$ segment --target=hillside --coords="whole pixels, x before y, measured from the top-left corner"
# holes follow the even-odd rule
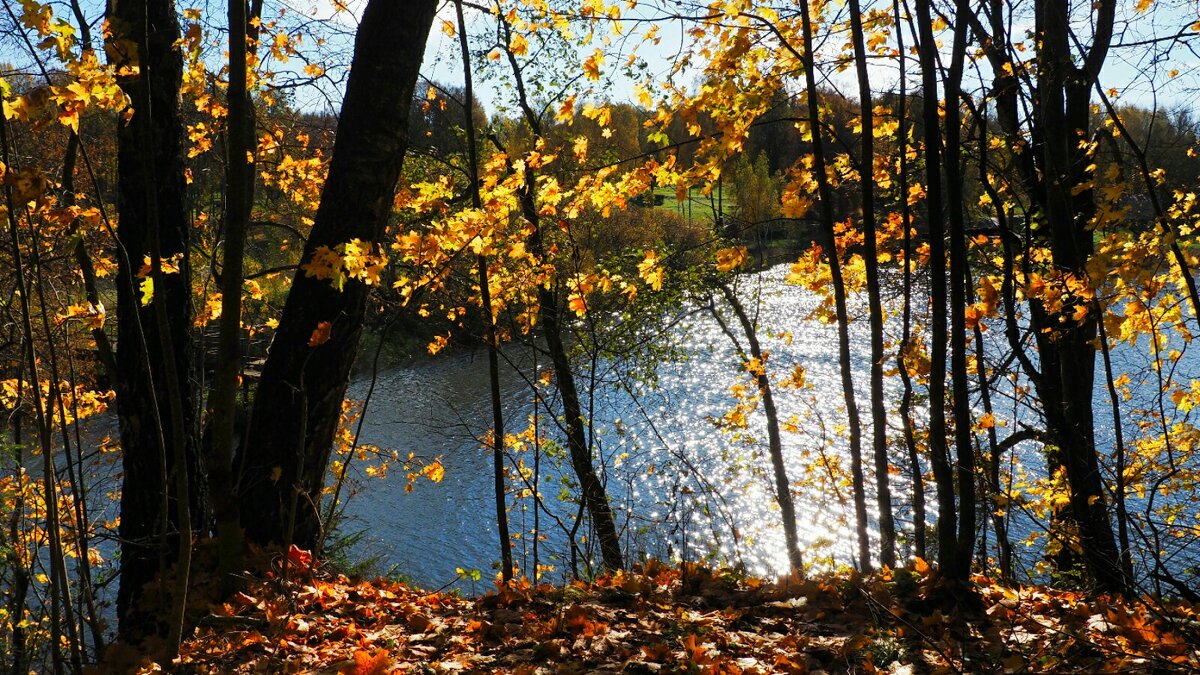
[[[692,565],[672,566],[652,561],[634,571],[558,587],[520,582],[476,598],[421,590],[386,580],[356,581],[310,569],[306,553],[293,551],[289,582],[274,573],[252,582],[227,602],[193,610],[206,613],[180,651],[179,672],[439,673],[444,672],[544,673],[829,673],[1196,672],[1200,667],[1198,609],[1183,602],[1131,603],[1041,587],[1010,588],[976,576],[970,589],[945,588],[926,564],[870,575],[840,574],[772,582]],[[139,661],[134,651],[110,650],[109,669],[153,672],[159,666]]]

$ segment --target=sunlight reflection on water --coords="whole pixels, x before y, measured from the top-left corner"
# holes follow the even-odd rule
[[[621,516],[629,555],[716,560],[745,566],[750,573],[767,574],[786,571],[787,559],[766,449],[765,420],[759,412],[748,416],[748,427],[734,435],[713,424],[735,405],[729,387],[748,380],[733,344],[713,318],[698,312],[672,331],[671,338],[685,346],[688,359],[658,363],[656,388],[630,378],[617,363],[599,363],[593,416],[598,461],[606,468],[610,495]],[[490,457],[471,436],[485,430],[491,421],[486,393],[486,359],[482,352],[422,360],[381,374],[362,441],[417,455],[442,455],[448,472],[442,485],[419,484],[406,495],[401,476],[385,482],[366,481],[348,509],[354,520],[347,530],[366,528],[369,540],[363,548],[422,583],[439,586],[455,578],[455,568],[490,570],[498,555],[492,503]],[[807,370],[808,389],[776,389],[777,404],[783,419],[791,418],[797,430],[782,434],[806,559],[848,563],[854,546],[849,483],[838,468],[846,466],[845,408],[840,386],[835,329],[808,318],[819,302],[815,294],[783,283],[786,266],[741,277],[739,293],[757,320],[773,381],[784,378],[798,363]],[[852,354],[867,456],[870,448],[869,414],[865,408],[869,356],[865,316],[851,324]],[[506,369],[504,387],[510,433],[522,427],[531,411],[529,391],[513,370]],[[559,501],[561,473],[543,473],[542,491],[548,510],[569,527],[577,506]],[[562,554],[565,540],[550,517],[543,517],[542,559],[564,571],[565,559],[547,560],[546,550]],[[528,533],[532,526],[532,503],[512,509],[513,530]],[[531,541],[517,540],[517,561],[530,565]],[[893,377],[887,383],[889,400],[899,400],[899,381]],[[893,475],[893,492],[906,495],[908,481]],[[368,382],[355,382],[351,397],[364,397]],[[908,529],[911,519],[904,508],[898,509],[900,526]],[[512,348],[527,366],[530,356]],[[790,341],[777,332],[791,331]]]

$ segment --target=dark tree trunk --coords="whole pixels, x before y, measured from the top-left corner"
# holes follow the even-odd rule
[[[906,65],[902,60],[899,84],[900,89],[897,113],[898,127],[896,136],[900,141],[899,156],[900,205],[904,230],[903,235],[903,291],[902,334],[896,357],[897,366],[902,382],[903,392],[899,410],[903,427],[904,440],[912,477],[912,496],[914,539],[914,553],[921,558],[926,558],[926,514],[923,472],[918,454],[912,412],[912,405],[914,393],[912,380],[905,358],[911,337],[912,299],[912,214],[907,198],[909,188],[907,156],[908,133],[906,82],[907,78]],[[893,16],[896,27],[901,25],[900,0],[893,0]],[[897,29],[896,33],[899,53],[905,52],[903,31]]]
[[[1038,4],[1038,21],[1042,34],[1038,52],[1038,120],[1041,126],[1041,154],[1045,191],[1043,206],[1055,268],[1083,282],[1088,278],[1086,266],[1093,252],[1093,234],[1087,226],[1096,206],[1091,189],[1074,189],[1091,178],[1085,168],[1090,161],[1079,143],[1089,138],[1090,92],[1104,61],[1112,34],[1114,0],[1106,0],[1096,5],[1096,26],[1093,43],[1081,66],[1077,66],[1070,40],[1069,9],[1067,0],[1044,0]],[[1092,402],[1098,315],[1083,297],[1075,301],[1084,305],[1082,317],[1071,315],[1071,310],[1045,317],[1049,331],[1039,336],[1039,348],[1044,363],[1041,396],[1046,409],[1048,428],[1070,485],[1071,515],[1078,527],[1083,559],[1100,590],[1114,592],[1125,590],[1119,554],[1108,517],[1104,486],[1100,474],[1095,440]]]
[[[919,36],[918,50],[922,80],[922,111],[927,213],[929,226],[931,319],[931,370],[929,380],[929,445],[938,505],[937,531],[939,562],[944,573],[958,569],[957,550],[957,520],[953,471],[950,463],[946,437],[947,423],[945,411],[945,378],[947,362],[947,301],[945,227],[941,170],[941,122],[938,110],[937,75],[937,47],[932,28],[931,3],[927,0],[916,0],[915,19]]]
[[[749,355],[742,354],[744,361],[752,358],[758,362],[760,369],[754,374],[757,387],[761,396],[767,424],[769,456],[771,460],[778,504],[780,509],[790,567],[793,574],[803,574],[803,563],[800,548],[794,503],[783,452],[779,418],[769,378],[766,372],[766,358],[757,337],[757,330],[744,307],[732,289],[724,283],[717,284],[738,320],[750,349]],[[714,308],[714,316],[721,321]]]
[[[488,355],[489,391],[493,419],[492,440],[494,497],[501,556],[501,578],[506,583],[513,579],[514,569],[511,538],[509,531],[504,463],[505,423],[499,375],[499,344],[495,322],[494,308],[491,297],[487,255],[480,254],[477,258],[477,274]],[[467,29],[460,0],[455,0],[455,6],[464,76],[464,127],[467,145],[467,155],[472,207],[478,210],[482,208],[479,186],[478,155],[475,124],[473,113],[475,101]],[[533,579],[537,578],[537,569],[533,570]]]
[[[889,568],[896,566],[895,528],[892,510],[887,442],[887,421],[884,396],[884,318],[881,300],[876,230],[874,179],[874,106],[870,83],[863,25],[859,0],[850,0],[851,39],[853,44],[860,99],[861,141],[861,154],[859,168],[864,238],[864,255],[868,293],[871,361],[870,380],[870,394],[873,440],[872,448],[876,475],[876,502],[880,535],[880,563]]]
[[[352,365],[357,352],[369,288],[354,280],[340,291],[327,280],[307,276],[302,269],[296,272],[257,390],[248,432],[234,465],[240,470],[238,492],[242,522],[248,538],[259,543],[283,543],[288,540],[304,548],[314,548],[321,530],[317,507]],[[371,0],[363,13],[330,167],[312,231],[301,257],[307,263],[320,246],[334,247],[355,238],[377,245],[382,242],[408,141],[408,114],[418,72],[437,3],[432,0],[406,2]],[[328,342],[310,348],[309,339],[320,322],[332,324]]]
[[[568,354],[562,340],[562,328],[560,295],[555,283],[538,285],[539,319],[545,332],[545,337],[563,407],[568,449],[573,469],[580,484],[581,496],[580,513],[570,534],[572,545],[572,570],[576,570],[574,537],[584,510],[588,513],[599,542],[604,566],[610,570],[623,569],[624,563],[619,537],[605,487],[593,464],[592,448],[587,439],[586,427],[579,395]],[[537,185],[535,171],[525,166],[521,196],[522,215],[532,227],[528,247],[542,260],[546,260],[546,248],[533,186]],[[525,88],[524,76],[513,52],[505,50],[512,70],[520,109],[534,137],[542,137],[542,118],[533,109]],[[500,18],[500,27],[507,43],[511,43],[512,29],[506,18]]]
[[[178,528],[176,503],[167,478],[177,470],[175,441],[183,438],[191,513],[203,523],[203,474],[193,434],[193,408],[186,375],[190,367],[191,305],[188,260],[189,224],[184,202],[184,177],[178,101],[183,59],[174,45],[180,34],[173,0],[145,0],[141,2],[112,2],[108,14],[113,36],[111,54],[116,66],[130,65],[143,58],[140,76],[121,77],[120,84],[135,105],[130,122],[118,124],[118,224],[117,324],[119,341],[116,360],[121,375],[116,403],[123,451],[124,489],[122,493],[120,527],[122,566],[117,602],[120,636],[131,641],[160,631],[152,613],[141,607],[142,586],[177,555],[169,535]],[[158,275],[151,304],[143,305],[140,286],[147,275],[139,274],[157,242],[160,258],[178,264],[178,273]],[[180,395],[176,406],[169,405],[164,393],[172,389]],[[165,310],[166,322],[155,313]]]
[[[235,444],[235,422],[238,410],[238,372],[241,365],[242,311],[241,296],[246,236],[252,211],[254,188],[254,114],[248,89],[247,74],[248,50],[255,49],[257,36],[249,34],[250,20],[244,0],[231,0],[228,5],[229,45],[229,68],[226,176],[226,215],[223,235],[221,276],[222,310],[219,326],[216,368],[208,402],[210,412],[211,444],[206,448],[218,545],[218,567],[227,591],[235,585],[235,574],[241,571],[243,540],[234,485],[232,460]]]
[[[870,570],[871,564],[864,482],[862,469],[861,426],[853,384],[848,327],[849,319],[846,301],[846,293],[837,246],[834,220],[832,191],[825,168],[826,161],[815,74],[814,49],[814,33],[808,0],[802,0],[800,6],[803,31],[802,53],[796,55],[805,66],[806,105],[812,131],[812,148],[814,172],[817,181],[819,201],[821,205],[821,222],[834,292],[838,331],[840,375],[848,422],[857,541],[857,565],[862,570]]]
[[[955,447],[957,460],[958,529],[953,564],[944,566],[943,571],[952,579],[964,582],[970,577],[976,531],[975,454],[971,431],[971,410],[969,396],[967,333],[965,314],[967,302],[967,257],[961,148],[961,119],[959,94],[965,58],[968,25],[965,17],[970,11],[965,0],[958,0],[950,67],[943,85],[946,97],[944,122],[947,213],[949,222],[951,346],[951,368]]]
[[[567,444],[572,466],[580,485],[583,506],[587,511],[599,541],[604,567],[611,571],[624,569],[624,562],[614,518],[604,485],[594,467],[591,446],[587,443],[586,427],[577,386],[565,345],[562,340],[561,308],[560,297],[554,285],[538,285],[539,313],[563,408],[564,421],[567,433]],[[545,260],[545,249],[540,222],[531,187],[537,183],[532,171],[526,169],[522,202],[523,215],[533,226],[530,249]]]

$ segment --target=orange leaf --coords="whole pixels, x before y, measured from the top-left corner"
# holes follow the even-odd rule
[[[307,571],[311,567],[312,561],[312,554],[292,544],[288,553],[288,558],[291,565],[301,572]]]
[[[384,650],[378,650],[373,654],[364,650],[357,650],[354,654],[354,663],[346,665],[339,671],[344,675],[383,675],[388,672],[392,663],[391,659]]]
[[[308,342],[308,346],[312,347],[316,347],[325,343],[330,339],[331,327],[331,322],[323,321],[318,323],[311,336]]]

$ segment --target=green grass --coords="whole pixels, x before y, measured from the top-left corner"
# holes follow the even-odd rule
[[[690,203],[687,198],[682,202],[678,201],[675,189],[670,187],[656,187],[653,191],[654,196],[662,196],[662,203],[656,207],[682,215],[685,219],[689,217],[689,205],[690,207],[690,217],[697,222],[711,223],[715,220],[713,210],[716,204],[716,197],[715,192],[710,203],[709,196],[703,194],[699,188],[693,188],[690,192]],[[728,191],[726,191],[721,201],[721,206],[725,212],[730,213],[735,206]]]

